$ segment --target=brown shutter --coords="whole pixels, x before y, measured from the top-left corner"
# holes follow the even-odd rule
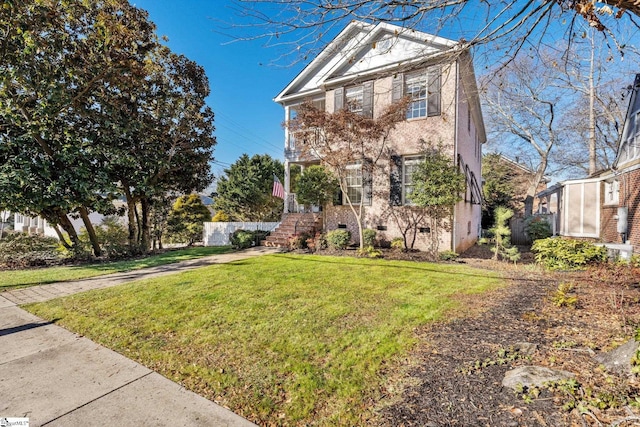
[[[392,102],[399,101],[404,95],[404,75],[401,73],[399,73],[393,77],[392,86]]]
[[[368,81],[363,84],[363,111],[362,113],[364,117],[373,118],[373,91],[374,87],[373,85],[373,81]]]
[[[334,91],[334,112],[338,112],[344,108],[344,89],[345,88],[341,87],[340,88],[336,88]]]

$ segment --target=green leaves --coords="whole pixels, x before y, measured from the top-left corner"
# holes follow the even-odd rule
[[[411,194],[411,201],[420,207],[427,208],[431,217],[444,218],[450,214],[454,205],[462,199],[461,195],[465,188],[465,178],[456,165],[452,162],[450,157],[444,154],[441,149],[430,149],[424,155],[424,160],[418,166],[412,176],[413,190]]]
[[[219,178],[217,182],[217,190],[214,196],[214,209],[226,212],[232,220],[249,221],[270,221],[279,220],[282,212],[282,200],[272,196],[273,180],[274,173],[282,182],[284,173],[284,167],[280,161],[272,158],[268,155],[255,155],[250,158],[247,154],[243,154],[232,166],[224,171],[225,175]]]

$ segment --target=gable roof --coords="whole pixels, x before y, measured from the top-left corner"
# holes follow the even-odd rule
[[[628,159],[626,155],[627,147],[633,142],[640,143],[633,138],[632,138],[636,132],[636,129],[640,129],[640,123],[636,123],[637,119],[636,114],[640,112],[640,97],[638,97],[638,93],[640,90],[640,74],[636,74],[633,85],[622,131],[620,135],[620,140],[615,160],[613,164],[613,169],[617,169],[620,165],[635,159]]]
[[[449,53],[460,44],[454,41],[415,30],[407,29],[387,23],[371,24],[359,21],[352,21],[320,53],[317,57],[300,72],[273,100],[281,104],[288,100],[312,96],[323,92],[329,86],[342,84],[367,76],[383,72],[387,73],[436,60],[442,53]]]

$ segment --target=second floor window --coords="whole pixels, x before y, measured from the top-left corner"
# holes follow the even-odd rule
[[[395,102],[404,96],[410,97],[410,104],[407,113],[407,119],[435,116],[441,115],[441,66],[435,66],[427,69],[416,72],[408,73],[405,75],[399,74],[394,77],[392,98]]]
[[[373,81],[367,81],[360,85],[347,87],[339,87],[334,90],[334,111],[336,112],[343,109],[362,115],[369,118],[373,118]]]
[[[350,111],[355,113],[362,114],[363,110],[363,86],[359,85],[354,87],[346,88],[345,93],[346,108]]]

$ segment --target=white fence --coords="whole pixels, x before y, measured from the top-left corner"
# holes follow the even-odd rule
[[[251,231],[256,230],[273,231],[280,223],[278,222],[204,222],[203,241],[205,246],[222,246],[230,244],[229,236],[238,229],[249,230]]]

